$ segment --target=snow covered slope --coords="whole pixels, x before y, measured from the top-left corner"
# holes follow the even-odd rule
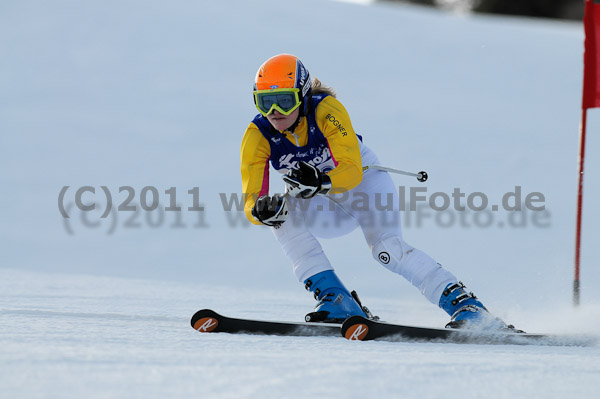
[[[336,88],[353,119],[354,126],[388,167],[429,171],[428,193],[484,192],[492,204],[500,204],[502,196],[520,186],[523,193],[542,192],[548,213],[522,212],[512,220],[502,211],[476,219],[471,213],[425,211],[421,218],[405,216],[405,240],[430,253],[486,298],[522,303],[569,302],[572,272],[582,40],[580,24],[483,17],[461,18],[427,9],[308,0],[304,7],[326,18],[305,18],[303,24],[290,24],[287,17],[298,7],[293,1],[227,1],[197,4],[130,1],[101,3],[59,2],[60,6],[25,1],[3,6],[1,21],[3,68],[0,80],[2,130],[0,178],[4,189],[1,264],[6,267],[138,277],[201,280],[208,283],[270,287],[276,284],[297,290],[288,263],[267,229],[248,228],[240,212],[225,212],[220,193],[229,198],[240,191],[239,146],[243,131],[255,113],[250,92],[256,68],[269,56],[283,51],[299,55],[314,75]],[[363,293],[388,292],[390,296],[414,296],[413,289],[374,263],[359,231],[350,237],[325,243],[342,276]],[[583,299],[599,301],[600,270],[597,266],[598,183],[598,111],[591,111],[583,251]],[[133,187],[139,213],[114,210],[106,219],[99,218],[106,202],[101,185],[111,190],[115,206],[125,202],[128,191],[118,192],[121,186]],[[161,206],[154,212],[139,211],[141,191],[146,186],[156,187]],[[74,205],[76,189],[92,185],[98,192],[83,194],[83,202],[99,201],[98,211],[84,215]],[[64,202],[72,218],[63,220],[57,206],[60,189],[69,186]],[[172,198],[164,191],[176,186],[176,201],[184,207],[181,212],[163,211]],[[204,213],[187,211],[195,186]],[[415,180],[397,176],[397,185],[420,186]],[[274,176],[273,189],[281,189],[282,183]]]
[[[600,188],[600,111],[590,110],[584,218],[582,273],[583,310],[570,310],[583,40],[581,24],[478,16],[466,18],[417,7],[374,4],[368,6],[318,0],[253,1],[186,2],[132,1],[79,2],[67,0],[45,3],[28,0],[0,4],[0,207],[2,320],[1,381],[10,397],[52,396],[172,396],[202,392],[225,397],[254,397],[267,387],[271,397],[290,396],[291,388],[307,388],[307,377],[329,394],[337,392],[430,397],[457,384],[467,390],[474,379],[493,389],[495,397],[515,397],[517,393],[583,397],[598,386],[598,350],[381,345],[349,346],[343,341],[197,336],[186,320],[198,308],[211,306],[238,316],[272,316],[298,320],[312,305],[312,297],[293,279],[290,265],[267,228],[248,227],[241,212],[225,212],[220,193],[229,198],[240,191],[239,150],[242,133],[256,112],[250,94],[255,71],[267,57],[284,51],[300,56],[313,75],[335,88],[352,116],[353,125],[386,166],[429,173],[428,192],[486,193],[492,206],[518,185],[524,193],[541,192],[548,212],[509,214],[437,213],[405,214],[405,240],[429,253],[468,284],[493,311],[526,331],[599,331],[600,277],[598,236]],[[348,286],[357,290],[370,308],[390,320],[440,326],[447,318],[423,299],[415,289],[374,262],[358,231],[343,239],[326,241],[324,247]],[[115,207],[127,198],[126,186],[133,188],[138,212],[114,211],[101,219],[106,203],[102,185],[112,193]],[[156,212],[139,212],[142,188],[156,187],[161,205]],[[83,193],[84,204],[98,200],[98,210],[84,214],[73,205],[78,187],[93,186],[96,193]],[[61,217],[57,201],[63,186],[69,186],[63,202],[70,219]],[[182,212],[166,212],[173,186]],[[409,178],[393,177],[399,185],[424,187]],[[336,367],[324,367],[316,353],[326,353]],[[194,194],[205,212],[189,211]],[[477,378],[465,380],[456,361]],[[157,330],[138,330],[148,320]],[[249,382],[258,375],[268,375],[268,381]],[[328,376],[345,382],[330,387]],[[284,186],[272,175],[273,189]],[[359,359],[358,364],[346,364],[344,359]]]
[[[246,317],[264,317],[267,308],[274,319],[287,318],[307,310],[304,295],[290,295],[283,302],[280,295],[244,289],[235,290],[191,284],[66,275],[17,272],[0,269],[0,318],[1,396],[8,398],[178,398],[191,397],[232,398],[302,398],[325,397],[438,398],[453,392],[469,398],[594,398],[599,388],[600,348],[505,346],[372,342],[351,342],[339,337],[268,337],[221,334],[199,334],[189,326],[189,317],[199,305],[221,309],[223,313]],[[369,305],[398,320],[427,322],[435,319],[430,306],[374,299]],[[587,316],[599,316],[586,311]]]

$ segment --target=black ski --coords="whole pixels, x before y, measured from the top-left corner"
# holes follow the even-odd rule
[[[359,316],[350,317],[342,324],[322,323],[268,321],[234,318],[223,316],[210,309],[204,309],[195,313],[191,320],[191,326],[199,332],[219,332],[264,335],[310,336],[343,336],[350,340],[374,340],[408,342],[412,341],[472,344],[494,344],[572,346],[597,346],[600,340],[598,336],[580,335],[555,335],[507,332],[499,331],[491,332],[471,330],[428,328],[393,324],[372,320]]]
[[[597,341],[597,337],[586,336],[554,335],[522,333],[496,331],[492,332],[472,330],[426,328],[392,324],[370,320],[360,316],[352,316],[343,323],[341,330],[343,336],[350,340],[420,341],[477,344],[499,344],[532,345],[581,346],[587,346],[594,345]]]
[[[210,309],[204,309],[195,313],[191,319],[191,326],[199,332],[214,332],[239,333],[265,335],[311,336],[340,336],[340,332],[341,324],[325,323],[290,322],[268,321],[254,320],[234,318],[223,316]]]

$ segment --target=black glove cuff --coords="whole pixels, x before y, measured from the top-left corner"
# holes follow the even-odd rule
[[[321,177],[321,181],[320,186],[318,192],[320,194],[327,194],[331,189],[332,185],[330,177],[326,174],[322,173],[320,177]]]

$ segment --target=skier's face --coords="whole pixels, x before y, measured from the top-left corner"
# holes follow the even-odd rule
[[[297,119],[299,114],[299,107],[287,116],[282,114],[275,109],[271,114],[267,115],[267,119],[276,130],[282,131],[287,129],[292,126]]]

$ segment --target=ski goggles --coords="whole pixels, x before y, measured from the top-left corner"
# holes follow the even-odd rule
[[[265,117],[270,114],[275,110],[286,116],[290,114],[300,106],[301,102],[299,96],[299,89],[282,88],[284,89],[271,89],[253,92],[256,106],[260,113]]]

